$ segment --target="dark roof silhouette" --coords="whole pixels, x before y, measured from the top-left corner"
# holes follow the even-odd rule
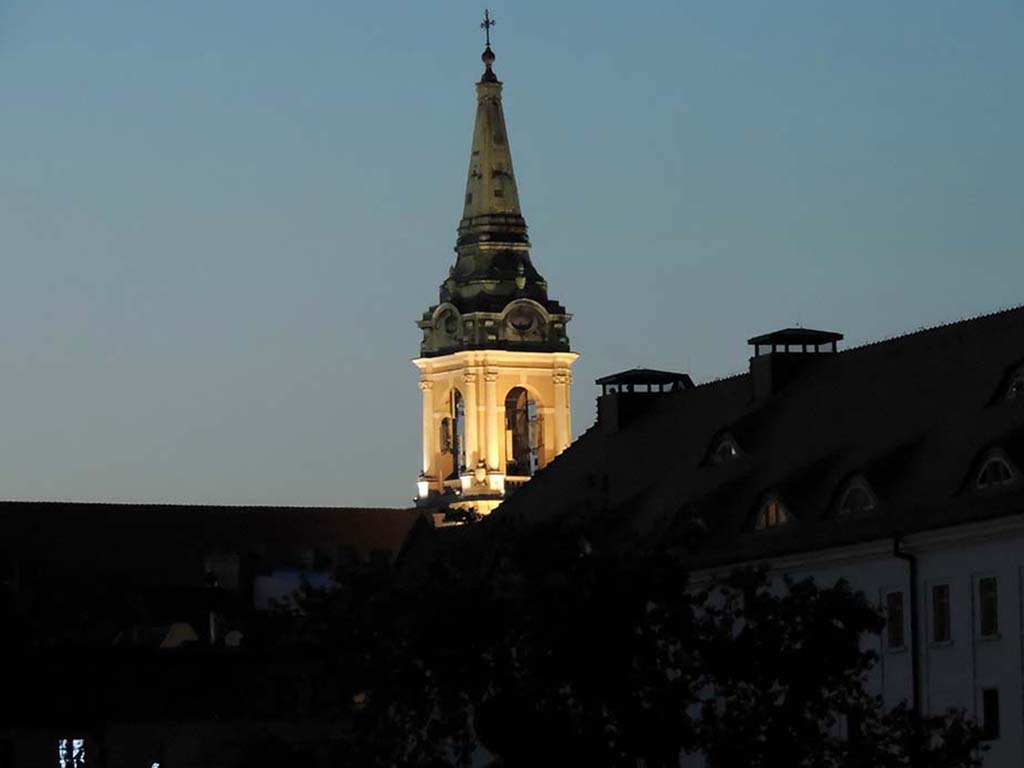
[[[6,552],[13,557],[72,567],[79,563],[88,564],[88,571],[105,570],[117,571],[163,583],[193,583],[195,567],[206,555],[218,553],[251,553],[279,563],[312,551],[348,550],[356,557],[364,560],[381,550],[397,554],[422,512],[415,509],[192,505],[0,501],[0,557]]]
[[[743,374],[657,398],[631,421],[609,430],[597,424],[473,531],[436,533],[438,540],[468,538],[485,553],[508,531],[558,520],[602,521],[615,541],[649,537],[684,547],[694,568],[869,541],[1024,512],[1024,484],[1019,482],[983,493],[973,483],[985,452],[999,447],[1019,470],[1024,469],[1024,399],[1008,400],[1002,394],[1009,373],[1024,363],[1024,308],[1020,307],[832,354],[779,356],[807,359],[779,390],[756,398],[750,374]],[[859,516],[836,516],[839,496],[853,477],[862,477],[878,500],[875,510]],[[763,501],[772,494],[782,501],[792,518],[788,525],[754,531],[754,519]],[[706,461],[711,446],[727,433],[741,449],[732,460],[716,463]]]

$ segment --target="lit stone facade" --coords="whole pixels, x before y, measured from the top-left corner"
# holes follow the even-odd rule
[[[509,423],[506,407],[507,396],[516,389],[525,389],[536,404],[537,466],[543,467],[568,446],[571,440],[570,392],[571,376],[570,367],[577,357],[576,353],[537,353],[494,350],[463,351],[437,358],[421,358],[414,361],[421,371],[420,385],[423,395],[423,425],[422,470],[418,490],[421,498],[448,490],[460,495],[451,505],[457,507],[475,507],[478,512],[490,512],[500,501],[506,492],[526,482],[531,475],[515,468],[513,445],[514,431]],[[465,437],[464,464],[454,445],[443,446],[444,435],[451,429],[444,424],[454,419],[452,405],[457,391],[463,400],[465,413]]]
[[[439,291],[439,302],[428,309],[417,323],[423,332],[420,356],[412,362],[419,368],[422,394],[422,463],[418,486],[418,501],[425,506],[489,513],[512,491],[566,448],[571,440],[571,367],[578,356],[570,350],[566,327],[571,318],[562,305],[548,297],[546,282],[532,265],[526,223],[522,216],[501,101],[501,85],[491,68],[495,57],[489,46],[482,57],[486,69],[477,87],[477,107],[462,220],[459,225],[455,262]]]

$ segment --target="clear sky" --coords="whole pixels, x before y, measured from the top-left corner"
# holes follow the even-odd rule
[[[482,45],[478,3],[209,0],[0,0],[0,498],[377,505],[406,505],[415,493],[421,422],[416,370],[417,320],[448,270],[461,206]],[[575,318],[569,328],[578,361],[573,392],[577,433],[593,421],[596,376],[637,365],[686,370],[699,382],[745,369],[748,336],[796,323],[842,331],[852,345],[1024,302],[1024,7],[1019,0],[804,2],[562,2],[520,0],[494,5],[494,40],[518,182],[537,267]]]

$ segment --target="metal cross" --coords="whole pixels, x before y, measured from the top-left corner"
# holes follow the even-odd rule
[[[490,42],[489,36],[490,28],[494,26],[496,22],[489,14],[489,9],[485,9],[485,14],[484,21],[480,25],[481,28],[485,29],[486,44],[489,48]]]

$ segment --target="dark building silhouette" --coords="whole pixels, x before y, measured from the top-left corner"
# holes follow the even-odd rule
[[[792,328],[749,339],[753,354],[748,373],[694,386],[687,375],[637,369],[599,379],[598,420],[577,441],[483,522],[460,529],[439,529],[421,541],[411,560],[455,551],[484,563],[500,550],[502,538],[549,522],[568,521],[603,530],[608,540],[677,546],[691,568],[693,588],[738,565],[767,564],[776,576],[813,577],[822,584],[845,578],[885,610],[889,622],[876,647],[880,657],[870,684],[892,705],[905,699],[925,713],[963,707],[993,735],[985,766],[1016,766],[1024,753],[1022,700],[1024,529],[1024,308],[1017,308],[839,352],[841,334]]]
[[[262,740],[299,746],[308,743],[323,752],[338,735],[316,730],[320,709],[304,681],[316,666],[311,653],[270,643],[287,614],[290,598],[303,580],[328,588],[334,575],[347,570],[387,568],[416,524],[430,525],[421,510],[379,509],[0,502],[0,656],[3,660],[4,697],[0,697],[0,767],[203,765],[237,763],[239,752]]]

